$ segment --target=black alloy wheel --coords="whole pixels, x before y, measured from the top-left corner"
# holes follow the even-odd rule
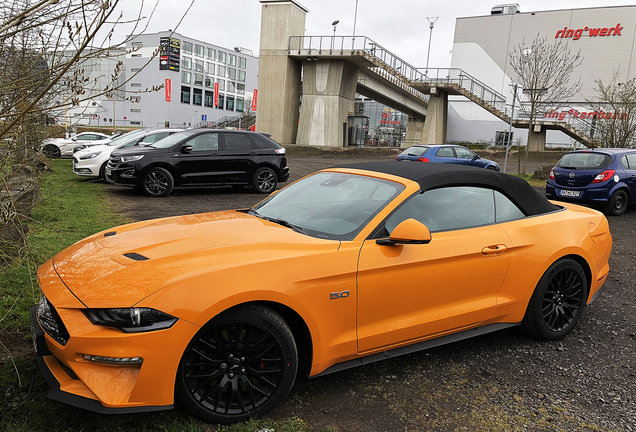
[[[522,328],[528,333],[540,339],[549,340],[559,340],[566,336],[576,325],[580,319],[586,302],[587,294],[587,283],[585,274],[580,264],[572,258],[562,258],[551,265],[541,278],[530,300],[526,313],[522,322]]]
[[[100,168],[99,173],[99,177],[103,182],[107,182],[106,174],[105,172],[108,161],[105,161]]]
[[[253,178],[252,184],[253,188],[256,192],[265,194],[270,193],[274,191],[277,185],[277,177],[275,172],[271,168],[267,167],[259,167],[255,172]]]
[[[271,309],[254,305],[247,305],[231,309],[214,318],[197,333],[186,349],[182,357],[177,375],[176,390],[177,400],[194,415],[208,422],[223,424],[239,422],[249,418],[261,416],[272,410],[285,398],[292,386],[296,376],[298,365],[296,345],[291,331],[281,316]]]
[[[48,144],[43,147],[42,152],[47,158],[60,158],[61,156],[61,150],[56,145],[52,144]]]
[[[607,204],[604,208],[604,214],[611,216],[617,216],[621,215],[626,211],[628,204],[628,198],[626,193],[622,190],[617,190],[612,196]]]
[[[172,191],[174,184],[173,178],[169,171],[160,167],[152,167],[144,174],[142,182],[142,189],[145,194],[151,197],[163,197],[168,195]]]

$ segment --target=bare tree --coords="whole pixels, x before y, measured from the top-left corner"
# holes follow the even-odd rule
[[[633,146],[636,142],[636,78],[619,82],[619,71],[615,71],[610,82],[604,83],[600,79],[596,81],[597,86],[595,90],[598,95],[593,99],[587,100],[594,113],[592,119],[593,124],[592,137],[598,147],[614,147],[623,148]]]
[[[547,107],[555,109],[567,103],[570,98],[580,90],[582,84],[580,78],[575,82],[571,82],[571,76],[574,71],[583,61],[580,52],[573,53],[559,38],[554,42],[548,42],[547,38],[542,38],[538,36],[528,44],[525,39],[513,49],[509,56],[509,61],[511,66],[522,86],[525,99],[521,104],[522,113],[529,118],[528,142],[532,133],[532,128],[538,118],[542,116]],[[525,173],[527,150],[524,162],[523,172]]]

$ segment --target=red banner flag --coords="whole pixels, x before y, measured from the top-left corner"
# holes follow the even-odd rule
[[[254,89],[251,108],[252,111],[256,111],[257,109],[257,89]]]
[[[218,82],[214,84],[214,105],[218,107],[219,101],[219,86]]]
[[[171,79],[165,79],[165,101],[167,102],[171,102]]]

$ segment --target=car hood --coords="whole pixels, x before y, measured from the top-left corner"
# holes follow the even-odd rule
[[[99,144],[95,145],[91,145],[76,152],[75,155],[81,155],[89,153],[93,153],[99,151],[112,151],[114,148],[108,145],[102,144]]]
[[[316,252],[335,251],[341,243],[337,241],[319,239],[304,235],[274,223],[257,218],[240,211],[225,211],[159,219],[125,225],[94,235],[76,243],[55,256],[53,262],[56,273],[72,293],[88,308],[130,307],[157,291],[192,276],[233,267],[245,267],[251,264],[277,260]]]
[[[142,154],[143,155],[152,153],[163,152],[167,151],[169,149],[159,149],[152,147],[141,145],[139,146],[135,146],[116,150],[112,155],[114,157],[126,155],[138,155]]]

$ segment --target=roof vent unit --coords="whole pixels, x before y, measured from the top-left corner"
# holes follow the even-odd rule
[[[519,6],[519,4],[515,3],[511,3],[513,4],[506,4],[498,5],[494,6],[491,10],[491,15],[505,14],[509,14],[520,13]]]

